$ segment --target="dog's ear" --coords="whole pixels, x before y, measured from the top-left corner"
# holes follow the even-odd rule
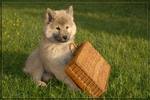
[[[70,6],[69,7],[66,11],[69,15],[73,16],[73,6],[72,5]]]
[[[45,23],[48,24],[53,20],[55,15],[55,11],[51,10],[53,9],[47,8],[45,18]]]

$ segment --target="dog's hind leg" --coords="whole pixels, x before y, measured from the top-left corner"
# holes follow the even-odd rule
[[[26,62],[26,64],[23,70],[24,72],[32,76],[32,78],[37,85],[40,86],[47,86],[45,82],[41,81],[44,70],[43,67],[41,60],[40,61],[39,50],[37,49],[33,52],[32,53],[28,58]]]
[[[48,72],[44,71],[42,76],[42,80],[45,82],[46,82],[51,79],[53,78],[53,74],[50,72]]]

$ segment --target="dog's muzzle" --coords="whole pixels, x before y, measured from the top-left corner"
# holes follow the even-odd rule
[[[57,34],[59,35],[54,35],[55,40],[59,41],[60,42],[66,42],[70,39],[70,35],[68,34]]]

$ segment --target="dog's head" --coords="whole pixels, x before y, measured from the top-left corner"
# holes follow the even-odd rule
[[[53,10],[49,8],[47,8],[45,22],[45,34],[44,34],[47,39],[51,42],[55,42],[64,43],[70,41],[72,41],[74,39],[76,31],[76,26],[74,22],[73,13],[73,7],[71,6],[69,6],[69,8],[65,10]]]

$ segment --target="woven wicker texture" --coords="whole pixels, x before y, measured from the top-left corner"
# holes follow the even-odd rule
[[[110,71],[110,66],[105,60],[95,49],[89,42],[85,42],[78,48],[75,54],[75,56],[66,67],[66,72],[68,75],[79,87],[90,95],[94,97],[100,96],[106,89]]]

